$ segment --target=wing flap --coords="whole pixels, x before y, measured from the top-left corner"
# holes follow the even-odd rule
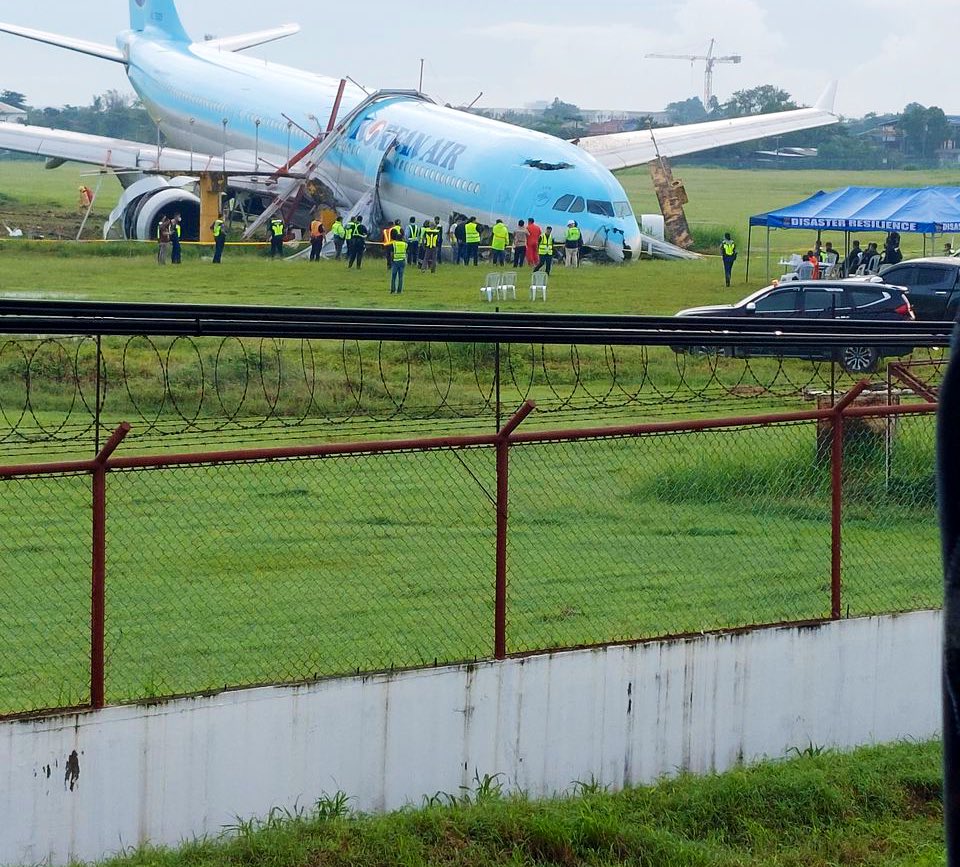
[[[669,158],[752,140],[829,125],[840,121],[832,109],[836,86],[834,82],[813,108],[658,129],[587,137],[578,140],[577,144],[610,170],[627,168],[648,163],[660,155]]]
[[[116,48],[111,46],[24,27],[0,22],[0,32],[4,32],[51,45],[64,48],[111,61],[126,64],[128,60],[123,53]]]
[[[287,24],[280,27],[262,31],[230,37],[211,39],[199,44],[212,50],[235,52],[271,42],[297,34],[300,30],[300,26],[296,24]]]
[[[179,172],[222,171],[244,173],[254,172],[253,159],[242,153],[229,154],[225,160],[220,156],[167,148],[158,151],[157,147],[133,141],[12,123],[0,122],[0,148],[60,160],[66,160],[105,167],[114,171]],[[260,168],[264,168],[264,161],[261,157]]]

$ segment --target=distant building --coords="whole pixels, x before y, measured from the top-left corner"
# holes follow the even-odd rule
[[[15,107],[5,103],[0,102],[0,121],[7,122],[25,122],[27,114],[24,110]]]
[[[885,150],[902,152],[904,148],[904,136],[899,126],[897,117],[884,122],[863,134],[867,138]],[[939,164],[952,166],[960,165],[960,115],[946,115],[946,119],[951,128],[951,136],[935,151]]]

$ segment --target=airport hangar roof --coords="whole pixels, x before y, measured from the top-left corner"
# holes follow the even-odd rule
[[[804,201],[749,218],[750,227],[759,226],[771,229],[801,229],[819,231],[875,231],[931,234],[960,232],[960,187],[885,188],[852,186],[828,192],[820,191]]]

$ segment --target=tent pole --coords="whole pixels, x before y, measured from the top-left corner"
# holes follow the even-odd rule
[[[745,278],[745,282],[749,282],[750,262],[752,239],[752,230],[753,226],[750,222],[748,229],[748,245]]]
[[[768,224],[766,231],[766,281],[770,282],[770,228]]]
[[[849,229],[844,229],[844,254],[843,265],[840,272],[843,277],[849,276],[846,272],[846,265],[850,252],[850,234]]]

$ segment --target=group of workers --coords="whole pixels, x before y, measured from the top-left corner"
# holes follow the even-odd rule
[[[416,217],[411,217],[405,227],[399,219],[382,229],[382,241],[387,265],[397,292],[402,291],[403,273],[395,270],[398,266],[415,265],[421,270],[435,273],[441,260],[445,234],[440,216],[419,224]],[[550,275],[558,242],[550,225],[542,229],[532,216],[529,220],[520,220],[512,233],[500,218],[488,229],[492,266],[507,267],[508,251],[512,249],[512,266],[518,269],[529,263],[535,271],[545,270]],[[320,261],[328,236],[333,238],[335,260],[346,258],[348,268],[361,269],[370,232],[359,215],[345,221],[337,214],[328,232],[321,219],[316,218],[310,223],[310,262]],[[455,215],[446,235],[451,244],[455,264],[479,266],[480,249],[485,231],[474,216]],[[158,261],[164,265],[170,252],[173,264],[181,261],[182,220],[178,213],[171,217],[163,216],[157,230]],[[583,235],[575,220],[570,220],[561,243],[567,267],[579,268],[583,247]],[[282,217],[276,215],[268,222],[269,254],[270,258],[282,258],[287,230]],[[210,227],[215,243],[213,263],[221,263],[227,232],[225,220],[219,216]]]

